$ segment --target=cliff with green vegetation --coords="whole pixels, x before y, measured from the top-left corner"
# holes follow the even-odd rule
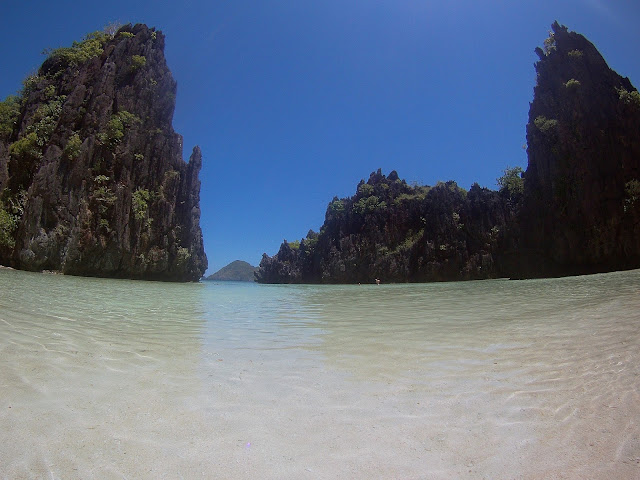
[[[340,199],[334,198],[327,208],[324,224],[318,234],[310,230],[306,238],[292,243],[284,242],[274,257],[264,255],[256,276],[257,281],[265,283],[371,283],[376,278],[389,282],[459,280],[494,278],[502,275],[509,267],[515,243],[511,229],[516,222],[522,182],[517,170],[508,170],[503,178],[505,186],[498,193],[474,184],[468,192],[452,181],[433,186],[410,186],[393,171],[387,177],[379,170],[371,174],[367,182],[361,181],[354,196]]]
[[[263,256],[256,279],[265,283],[369,283],[378,278],[386,282],[461,280],[500,277],[526,278],[587,273],[640,267],[640,95],[629,81],[611,70],[595,47],[582,36],[554,23],[549,38],[536,51],[541,59],[536,63],[537,79],[527,127],[529,165],[524,174],[519,168],[507,169],[498,182],[499,192],[473,185],[468,192],[450,181],[431,187],[408,185],[393,172],[387,177],[379,171],[360,183],[354,197],[335,199],[328,206],[324,223],[319,233],[310,231],[306,238],[292,243],[285,241],[273,257]]]
[[[527,136],[529,165],[526,171],[522,223],[523,255],[522,276],[566,275],[640,267],[640,95],[630,82],[609,68],[603,57],[585,37],[555,23],[543,48],[535,49],[540,59],[536,64],[537,80],[530,109]]]
[[[182,137],[173,131],[172,120],[175,104],[176,84],[165,62],[163,34],[144,25],[127,25],[114,32],[96,32],[69,47],[52,50],[36,74],[26,79],[21,94],[0,102],[0,264],[33,271],[52,270],[77,275],[184,281],[199,281],[207,266],[200,226],[200,183],[198,176],[203,161],[200,149],[195,147],[187,164],[182,158]]]
[[[221,281],[255,282],[254,274],[258,269],[247,262],[238,260],[232,262],[213,274],[207,277],[206,280]]]

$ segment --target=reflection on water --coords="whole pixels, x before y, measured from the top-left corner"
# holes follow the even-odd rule
[[[640,431],[635,421],[640,416],[640,271],[534,281],[491,281],[413,285],[279,286],[231,283],[175,284],[78,278],[0,270],[0,477],[5,478],[372,478],[636,478],[640,472]]]

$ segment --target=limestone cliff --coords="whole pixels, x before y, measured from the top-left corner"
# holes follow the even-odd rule
[[[640,95],[628,80],[611,70],[595,47],[582,36],[554,22],[552,31],[543,48],[535,49],[541,59],[536,63],[537,79],[527,127],[528,165],[523,182],[519,174],[505,177],[499,193],[474,186],[467,193],[451,181],[434,187],[409,187],[393,172],[387,177],[374,172],[367,183],[361,182],[354,197],[331,201],[320,234],[312,232],[300,242],[284,242],[274,257],[264,255],[255,279],[264,283],[349,282],[371,282],[375,277],[394,282],[475,279],[505,276],[516,278],[578,274],[640,267]]]
[[[529,165],[525,173],[522,240],[524,247],[521,257],[524,261],[519,276],[561,275],[640,267],[640,156],[640,95],[628,80],[610,69],[598,50],[583,36],[555,23],[543,48],[535,49],[540,59],[536,64],[537,80],[530,109],[527,133]]]
[[[324,223],[319,233],[309,232],[306,238],[298,242],[284,242],[274,258],[264,254],[256,280],[263,283],[371,283],[376,278],[389,282],[460,280],[494,278],[502,275],[509,263],[509,254],[512,248],[510,225],[514,223],[517,207],[505,194],[482,188],[476,184],[467,192],[452,181],[433,186],[410,186],[393,171],[387,177],[379,170],[371,174],[367,182],[361,181],[354,196],[341,199],[335,198],[328,206]]]
[[[165,37],[161,32],[143,25],[126,25],[113,35],[97,32],[70,47],[53,50],[37,74],[27,79],[20,97],[4,100],[0,113],[0,263],[27,270],[52,270],[78,275],[184,281],[198,281],[208,266],[199,221],[200,172],[203,154],[195,147],[187,164],[182,157],[182,137],[173,131],[172,120],[175,104],[176,84],[166,64],[164,53]]]

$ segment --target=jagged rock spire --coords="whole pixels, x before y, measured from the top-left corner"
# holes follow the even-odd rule
[[[28,270],[47,269],[82,275],[188,281],[199,280],[207,266],[200,227],[199,176],[203,156],[196,146],[188,164],[182,158],[182,137],[173,130],[172,123],[177,87],[164,58],[164,34],[142,24],[123,26],[114,36],[97,31],[71,47],[54,50],[36,75],[27,79],[14,125],[0,142],[0,200],[5,211],[13,205],[11,236],[0,248],[0,262]]]

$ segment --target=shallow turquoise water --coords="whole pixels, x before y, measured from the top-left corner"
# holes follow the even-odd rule
[[[640,470],[640,271],[533,281],[490,281],[410,285],[280,286],[232,283],[171,284],[58,276],[0,269],[0,475],[5,478],[598,478],[639,478]]]

